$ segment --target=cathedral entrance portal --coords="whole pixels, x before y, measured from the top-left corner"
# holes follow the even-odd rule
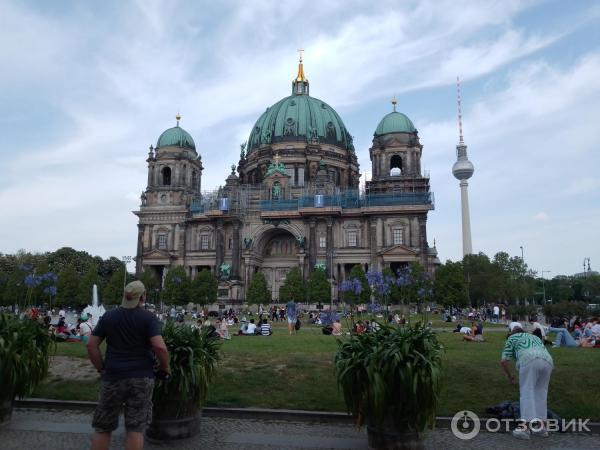
[[[279,301],[279,290],[283,283],[288,272],[294,267],[298,267],[299,262],[298,255],[298,245],[294,236],[286,230],[273,230],[271,235],[264,246],[263,253],[263,261],[261,270],[265,276],[267,283],[272,294],[272,301]]]

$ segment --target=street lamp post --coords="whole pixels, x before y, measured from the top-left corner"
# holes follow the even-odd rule
[[[125,289],[126,282],[127,276],[127,264],[131,262],[132,261],[132,257],[130,256],[122,256],[122,260],[124,264],[124,280],[123,289]]]
[[[549,270],[542,270],[541,272],[542,276],[543,290],[543,298],[544,306],[546,303],[546,299],[545,282],[544,273],[551,273],[551,271]]]
[[[523,246],[520,246],[521,253],[522,259],[523,263],[524,261],[524,250]]]

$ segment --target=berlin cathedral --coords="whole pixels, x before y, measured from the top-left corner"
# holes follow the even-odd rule
[[[274,301],[278,301],[279,289],[291,267],[298,267],[305,278],[315,269],[324,269],[331,283],[333,300],[338,299],[338,287],[357,263],[366,270],[398,269],[417,260],[431,273],[439,263],[435,246],[430,248],[427,238],[427,215],[434,205],[428,174],[421,170],[422,147],[416,128],[407,116],[397,111],[394,100],[392,112],[383,117],[375,129],[369,153],[373,174],[361,190],[359,167],[352,136],[335,110],[325,102],[309,95],[309,83],[300,57],[297,76],[292,80],[292,93],[266,109],[256,122],[246,143],[241,145],[240,159],[220,189],[210,192],[201,191],[202,159],[193,139],[179,124],[163,132],[148,154],[148,179],[139,210],[134,212],[139,218],[136,263],[137,273],[149,269],[162,281],[170,268],[182,266],[192,279],[202,269],[210,270],[219,280],[219,302],[243,302],[253,274],[260,271],[265,275]]]

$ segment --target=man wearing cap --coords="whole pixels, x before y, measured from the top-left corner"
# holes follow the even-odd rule
[[[145,287],[141,281],[133,281],[126,286],[121,306],[106,313],[101,317],[87,344],[88,356],[102,377],[102,385],[100,391],[98,405],[94,415],[92,424],[95,430],[92,440],[92,450],[109,449],[112,432],[118,427],[118,418],[122,408],[124,412],[126,433],[126,450],[142,449],[144,444],[144,430],[151,418],[154,381],[154,354],[159,362],[159,369],[167,378],[170,374],[169,355],[161,333],[160,323],[155,315],[143,308],[146,297]],[[105,338],[107,342],[106,355],[103,362],[100,345]]]
[[[522,325],[518,322],[510,322],[509,327],[510,334],[505,344],[501,359],[501,365],[511,385],[517,383],[509,367],[509,360],[515,360],[519,376],[521,422],[517,429],[512,432],[513,436],[522,439],[529,439],[531,435],[546,437],[548,435],[544,424],[547,418],[547,401],[548,387],[553,367],[553,360],[542,342],[538,337],[523,331]]]

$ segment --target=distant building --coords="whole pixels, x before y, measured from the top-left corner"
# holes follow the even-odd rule
[[[355,265],[377,270],[389,267],[394,270],[417,260],[430,272],[439,264],[435,247],[430,247],[427,238],[427,215],[434,207],[433,194],[430,190],[429,176],[421,170],[422,147],[416,128],[407,116],[394,109],[377,124],[369,153],[372,164],[372,179],[366,182],[364,191],[359,189],[359,168],[352,137],[337,112],[326,103],[309,95],[309,85],[300,59],[297,75],[292,82],[292,94],[269,107],[257,120],[246,143],[242,144],[240,158],[221,188],[212,192],[201,192],[202,161],[193,139],[179,124],[163,132],[148,156],[148,180],[139,211],[134,212],[138,217],[137,272],[150,268],[161,279],[171,267],[183,266],[191,278],[204,268],[219,277],[219,298],[223,300],[244,300],[249,282],[256,271],[265,273],[274,300],[278,300],[280,288],[290,268],[299,267],[304,277],[317,267],[324,267],[332,284],[332,295],[337,299],[337,287]]]

